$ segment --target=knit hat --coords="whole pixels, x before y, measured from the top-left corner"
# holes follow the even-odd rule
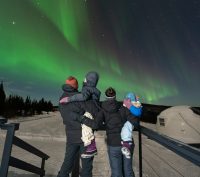
[[[131,102],[135,102],[139,101],[135,94],[131,92],[127,94],[125,98],[128,99],[132,100],[131,101]]]
[[[78,82],[76,78],[72,76],[69,76],[66,81],[66,85],[67,84],[76,89],[78,89]]]
[[[107,88],[105,92],[106,98],[111,99],[117,98],[116,97],[116,93],[115,89],[114,89],[111,87],[108,88],[108,90]]]

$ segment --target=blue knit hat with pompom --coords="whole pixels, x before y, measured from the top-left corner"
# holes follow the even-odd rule
[[[139,100],[137,99],[135,94],[131,92],[127,94],[125,98],[128,99],[132,100],[131,101],[131,102],[135,102]]]

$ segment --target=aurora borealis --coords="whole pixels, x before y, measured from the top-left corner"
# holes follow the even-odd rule
[[[169,105],[178,105],[185,104],[195,106],[200,106],[199,102],[200,94],[200,83],[199,79],[200,73],[200,0],[169,0],[165,1],[153,0],[42,0],[1,0],[0,11],[0,79],[4,81],[4,87],[7,94],[11,93],[38,99],[42,97],[51,100],[56,104],[61,93],[61,86],[69,75],[77,76],[80,87],[86,73],[93,70],[98,72],[101,77],[97,86],[102,92],[102,99],[104,99],[104,90],[110,86],[114,87],[117,91],[117,97],[120,101],[126,92],[132,91],[138,94],[142,102],[147,103]]]

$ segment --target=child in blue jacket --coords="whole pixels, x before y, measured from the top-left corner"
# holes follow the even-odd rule
[[[126,158],[130,158],[130,145],[132,145],[133,141],[132,134],[133,128],[134,130],[134,125],[132,125],[128,120],[124,125],[121,131],[122,147],[122,154],[125,155]],[[139,117],[141,116],[142,112],[142,106],[140,102],[138,97],[133,93],[128,93],[126,96],[125,100],[124,98],[123,106],[127,107],[134,116]],[[135,126],[137,126],[136,123]]]

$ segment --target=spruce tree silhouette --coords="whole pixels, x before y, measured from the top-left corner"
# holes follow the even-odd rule
[[[48,100],[47,107],[47,112],[53,111],[53,105],[50,100],[49,102]]]
[[[34,99],[32,102],[31,109],[31,114],[34,115],[39,112],[37,110],[38,108],[38,104],[37,100]]]
[[[27,96],[25,101],[24,106],[25,116],[32,114],[31,113],[31,100],[29,96]]]
[[[45,101],[43,97],[40,101],[35,100],[34,98],[33,102],[28,95],[24,101],[23,97],[16,95],[9,95],[6,99],[6,96],[3,85],[3,81],[1,81],[0,88],[0,115],[1,115],[7,118],[11,118],[21,116],[31,116],[37,114],[42,114],[42,110],[43,111],[47,112],[54,111],[53,103],[52,105],[51,101]]]
[[[45,102],[43,97],[40,101],[39,99],[38,106],[39,110],[39,114],[43,113],[41,112],[44,111],[45,107],[45,104],[44,106]]]
[[[3,85],[3,81],[1,81],[0,88],[0,115],[3,115],[5,110],[5,104],[6,96]]]

